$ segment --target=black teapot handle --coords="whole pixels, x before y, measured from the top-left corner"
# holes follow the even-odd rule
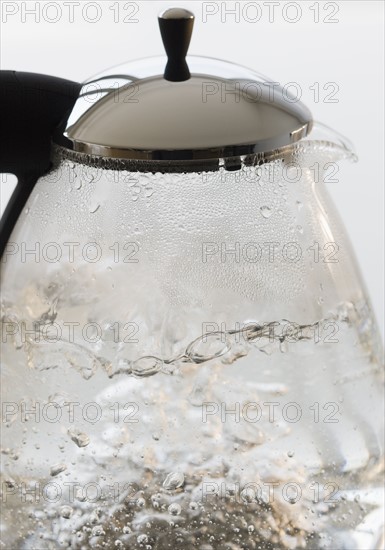
[[[51,76],[23,72],[9,71],[0,71],[0,173],[12,173],[19,179],[14,192],[0,221],[0,256],[2,256],[6,245],[19,216],[37,180],[48,171],[51,165],[51,141],[53,133],[58,130],[64,130],[68,118],[79,95],[82,85],[78,83]]]

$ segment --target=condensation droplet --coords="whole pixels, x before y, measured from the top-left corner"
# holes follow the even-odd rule
[[[91,205],[90,208],[89,212],[92,214],[97,212],[100,207],[100,204],[96,204],[98,205]]]
[[[270,207],[266,206],[261,206],[260,209],[262,216],[267,219],[272,215],[272,209]]]

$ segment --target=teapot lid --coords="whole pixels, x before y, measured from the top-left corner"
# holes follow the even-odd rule
[[[137,60],[104,73],[84,84],[64,134],[55,138],[55,142],[76,153],[81,162],[83,155],[106,159],[125,159],[131,161],[152,161],[183,166],[192,162],[202,169],[211,164],[217,165],[219,159],[238,159],[246,155],[272,153],[305,137],[312,128],[312,114],[303,104],[276,83],[242,66],[206,57],[186,56],[193,28],[194,15],[185,9],[173,8],[159,14],[159,25],[167,56]],[[235,160],[234,167],[240,163]]]

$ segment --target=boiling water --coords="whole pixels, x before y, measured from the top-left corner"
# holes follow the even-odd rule
[[[340,303],[328,317],[306,326],[283,320],[249,321],[241,326],[181,338],[178,325],[165,348],[169,355],[145,353],[142,357],[122,350],[106,329],[97,344],[57,335],[57,325],[65,329],[66,310],[54,302],[29,332],[11,331],[10,326],[23,327],[16,307],[4,303],[3,318],[5,337],[3,361],[4,376],[13,381],[3,386],[3,528],[2,539],[4,548],[37,549],[75,548],[218,549],[357,549],[382,548],[383,499],[382,470],[383,375],[370,313],[367,304]]]
[[[8,254],[4,269],[2,387],[2,544],[5,549],[116,549],[267,550],[296,549],[363,550],[383,548],[383,371],[375,324],[343,229],[322,185],[314,184],[314,165],[336,161],[335,147],[321,142],[294,149],[293,158],[300,167],[300,180],[284,177],[285,158],[232,172],[175,174],[127,173],[120,158],[98,171],[82,157],[70,162],[63,151],[52,173],[38,181],[11,239],[17,244]],[[44,257],[25,263],[15,252],[52,242],[68,254],[67,242],[78,242],[77,252],[89,243],[98,242],[105,253],[98,263],[67,259],[52,264]],[[261,258],[235,257],[234,247],[262,246],[277,241],[280,252],[273,261],[264,247]],[[304,252],[296,262],[281,254],[292,241]],[[116,262],[117,243],[123,256]],[[314,258],[317,250],[329,257]]]

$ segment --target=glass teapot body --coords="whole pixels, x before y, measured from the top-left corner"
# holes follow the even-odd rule
[[[87,155],[55,147],[54,168],[37,183],[5,249],[2,266],[3,370],[3,508],[6,544],[25,548],[94,547],[167,548],[171,545],[192,548],[377,548],[381,537],[381,476],[383,417],[383,375],[377,329],[349,241],[324,187],[323,176],[348,152],[326,141],[302,141],[260,161],[244,157],[239,169],[172,173],[127,170],[122,159],[94,166]]]

